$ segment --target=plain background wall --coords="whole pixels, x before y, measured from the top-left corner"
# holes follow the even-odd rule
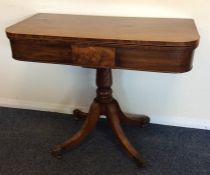
[[[194,18],[201,36],[200,45],[195,53],[193,70],[187,73],[181,74],[169,74],[122,70],[113,70],[114,83],[113,88],[115,97],[119,100],[124,111],[138,114],[142,113],[150,115],[152,123],[157,123],[206,129],[210,129],[210,61],[209,57],[210,37],[210,2],[203,0],[175,0],[114,0],[35,0],[20,1],[12,0],[0,0],[0,102],[0,106],[14,107],[71,113],[75,107],[87,110],[90,103],[95,95],[95,70],[63,65],[59,65],[35,63],[23,62],[17,61],[11,58],[11,54],[9,41],[6,37],[5,32],[6,27],[34,14],[42,12],[76,14],[106,15],[113,16],[134,16],[188,18]]]

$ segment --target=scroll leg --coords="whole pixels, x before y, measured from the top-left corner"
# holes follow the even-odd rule
[[[76,120],[85,120],[87,117],[88,113],[82,112],[81,110],[77,109],[76,108],[73,112],[74,118]]]
[[[137,151],[130,143],[121,127],[120,122],[119,115],[117,107],[115,103],[109,103],[111,104],[107,104],[107,117],[111,125],[113,131],[119,141],[124,148],[127,152],[136,162],[139,166],[142,166],[144,163],[144,161],[140,154]]]
[[[85,121],[85,122],[80,130],[75,134],[63,143],[64,144],[57,145],[52,149],[51,153],[54,157],[58,158],[62,158],[62,153],[63,155],[64,151],[68,150],[80,143],[91,131],[95,126],[99,118],[100,114],[100,106],[98,103],[94,102],[93,102],[91,106],[87,117]]]
[[[128,124],[134,124],[142,126],[144,126],[148,124],[149,124],[150,120],[150,118],[148,116],[144,115],[130,115],[132,114],[125,115],[121,109],[117,101],[115,99],[115,103],[117,107],[119,115],[121,121]]]

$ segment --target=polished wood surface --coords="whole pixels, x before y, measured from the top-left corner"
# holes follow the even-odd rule
[[[46,14],[38,14],[19,23],[7,28],[6,31],[11,43],[13,56],[17,60],[49,63],[64,64],[96,68],[109,68],[128,69],[148,71],[167,72],[176,73],[185,72],[191,70],[192,66],[193,53],[199,42],[199,36],[193,20],[189,19],[146,18],[128,17],[110,17],[92,16],[70,15]],[[82,54],[83,59],[80,58]],[[80,53],[78,55],[78,49]]]
[[[63,144],[59,145],[55,145],[53,149],[52,150],[51,154],[57,158],[61,158],[63,153],[68,150],[78,145],[81,141],[85,139],[85,138],[91,131],[95,126],[96,125],[98,120],[99,120],[100,114],[100,107],[99,103],[95,102],[93,102],[90,108],[89,113],[88,113],[85,121],[81,129],[71,137],[64,142]]]
[[[73,64],[82,65],[96,66],[109,67],[113,67],[115,64],[115,50],[114,48],[102,47],[94,47],[88,46],[90,47],[84,46],[72,45],[72,62]]]
[[[85,121],[81,129],[62,144],[56,145],[52,150],[51,154],[57,158],[61,158],[64,152],[78,145],[91,131],[96,125],[100,115],[105,115],[107,118],[113,131],[120,143],[128,154],[133,158],[138,165],[143,165],[144,161],[142,157],[138,152],[131,144],[122,129],[121,123],[134,124],[143,126],[149,123],[149,117],[144,115],[130,116],[125,115],[121,109],[118,103],[112,96],[112,78],[111,69],[127,69],[162,72],[179,73],[188,71],[192,68],[192,64],[194,51],[199,42],[199,35],[193,20],[189,19],[141,18],[133,17],[108,17],[73,15],[43,14],[38,14],[19,23],[7,28],[6,32],[11,44],[13,58],[24,61],[29,61],[72,65],[92,68],[96,68],[96,86],[97,84],[96,96],[87,114],[77,109],[74,112],[74,116],[78,119],[84,119]]]
[[[195,25],[193,19],[183,19],[161,18],[151,18],[129,17],[118,17],[77,15],[53,14],[38,14],[10,27],[6,30],[9,36],[13,37],[24,38],[35,38],[39,37],[45,39],[54,39],[72,41],[71,38],[76,40],[84,38],[93,42],[93,44],[98,41],[101,45],[104,41],[107,46],[108,45],[128,44],[127,47],[129,47],[129,44],[142,45],[177,46],[196,46],[198,42],[198,33]]]

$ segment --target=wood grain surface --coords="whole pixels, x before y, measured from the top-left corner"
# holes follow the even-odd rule
[[[114,48],[100,47],[94,47],[88,46],[90,47],[84,46],[72,45],[72,62],[73,64],[82,65],[97,66],[110,67],[114,67],[115,65],[115,50]]]
[[[11,43],[13,58],[24,61],[63,64],[95,68],[108,68],[127,69],[149,71],[177,73],[185,72],[191,70],[192,66],[194,49],[196,48],[199,42],[199,36],[193,19],[150,18],[130,17],[112,17],[94,16],[47,14],[37,14],[6,29],[7,35]]]
[[[161,18],[151,18],[129,17],[110,17],[98,16],[54,14],[37,14],[17,24],[6,29],[7,34],[12,37],[31,38],[29,37],[36,38],[38,37],[47,39],[52,38],[62,39],[66,40],[85,39],[94,43],[104,42],[109,45],[127,44],[129,47],[129,43],[132,45],[151,45],[184,46],[196,46],[198,43],[199,37],[194,21],[191,19],[183,19]]]

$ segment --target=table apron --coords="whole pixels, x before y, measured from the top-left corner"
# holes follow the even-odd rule
[[[24,61],[41,62],[47,63],[64,64],[96,68],[112,68],[127,69],[149,71],[163,72],[178,73],[189,71],[192,67],[192,63],[194,48],[189,47],[185,47],[149,46],[144,46],[136,48],[105,47],[92,45],[79,45],[66,42],[54,41],[48,40],[21,39],[17,39],[13,38],[15,39],[10,39],[12,50],[13,58]]]

